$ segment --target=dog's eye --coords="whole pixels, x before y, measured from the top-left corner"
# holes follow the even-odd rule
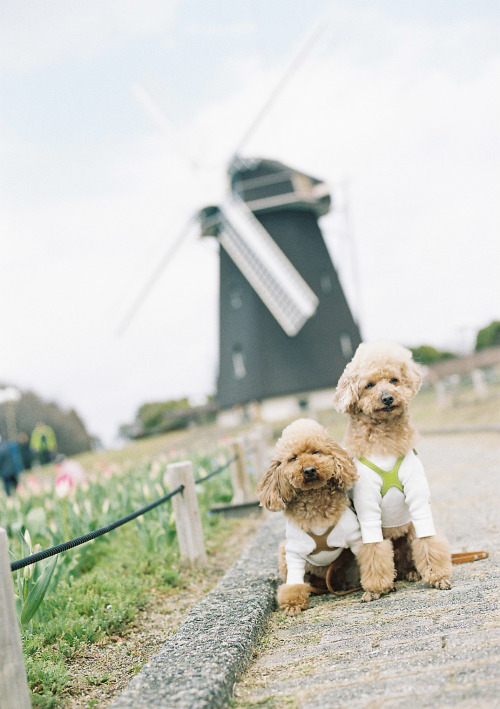
[[[375,386],[373,382],[368,382],[370,383],[366,384],[365,389],[370,389],[374,387]]]
[[[316,450],[311,453],[314,455],[321,455],[322,453],[322,451],[320,450]]]
[[[399,383],[399,380],[396,378],[392,378],[391,380],[390,378],[390,383],[395,385]]]
[[[297,456],[295,455],[290,458],[289,458],[288,462],[293,462],[297,460]]]

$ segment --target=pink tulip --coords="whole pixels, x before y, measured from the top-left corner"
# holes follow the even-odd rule
[[[55,488],[56,496],[60,498],[64,498],[71,494],[72,491],[76,489],[76,484],[73,478],[70,474],[66,473],[62,473],[57,476],[55,483]]]

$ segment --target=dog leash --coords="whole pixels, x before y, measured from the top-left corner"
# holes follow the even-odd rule
[[[452,564],[457,564],[471,562],[488,558],[489,556],[489,552],[483,551],[478,551],[474,552],[469,552],[451,553]]]
[[[317,595],[324,594],[329,592],[338,597],[344,596],[364,589],[360,586],[342,591],[336,591],[333,587],[331,581],[332,575],[338,560],[334,560],[328,567],[324,581],[325,587],[322,584],[324,580],[318,577],[313,577],[316,584],[319,582],[322,585],[311,585],[311,593]],[[456,564],[467,563],[489,558],[489,552],[483,551],[475,551],[473,552],[467,552],[451,553],[452,564]]]
[[[344,549],[338,558],[333,561],[328,567],[325,578],[318,577],[310,574],[311,580],[311,593],[316,594],[324,594],[329,592],[336,596],[340,597],[362,590],[360,586],[342,591],[337,591],[333,588],[332,581],[332,576],[335,569],[342,565],[343,558],[349,553],[347,549]]]

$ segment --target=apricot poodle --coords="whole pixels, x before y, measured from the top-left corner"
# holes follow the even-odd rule
[[[362,544],[360,528],[357,518],[349,503],[347,492],[358,478],[353,460],[330,436],[320,424],[310,419],[303,418],[295,421],[286,427],[276,445],[275,453],[269,468],[258,484],[261,505],[272,511],[283,511],[286,518],[286,542],[280,546],[280,573],[283,583],[279,586],[277,595],[279,607],[288,615],[294,615],[307,608],[309,596],[318,580],[325,577],[328,568],[335,560],[332,585],[339,589],[358,587],[360,579],[365,593],[361,600],[370,600],[392,590],[394,577],[390,541],[377,546]],[[389,559],[389,567],[385,574],[379,572],[385,559]]]
[[[413,361],[411,352],[398,344],[390,342],[361,343],[339,380],[334,400],[337,410],[350,415],[344,443],[347,450],[354,458],[359,478],[353,486],[352,497],[361,528],[363,542],[375,548],[391,539],[397,577],[415,580],[421,577],[426,584],[441,589],[450,589],[451,559],[448,541],[435,533],[430,503],[430,492],[423,466],[414,448],[418,433],[410,421],[409,404],[421,386],[422,374],[419,366]],[[382,575],[392,560],[385,558],[381,568]]]

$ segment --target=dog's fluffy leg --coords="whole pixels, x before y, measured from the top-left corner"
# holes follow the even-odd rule
[[[393,548],[391,540],[387,539],[381,542],[362,544],[357,556],[361,575],[361,584],[365,592],[360,601],[366,602],[378,599],[382,595],[390,592],[394,590],[394,581],[396,577],[396,572],[394,564]]]
[[[312,587],[306,583],[304,584],[283,584],[278,587],[277,596],[279,607],[283,610],[285,614],[293,616],[308,608],[308,601]]]
[[[286,553],[285,546],[286,542],[284,541],[279,544],[278,551],[278,564],[279,576],[282,582],[286,582],[287,572]]]
[[[288,584],[284,583],[278,587],[277,596],[278,606],[283,610],[285,614],[292,616],[296,615],[308,607],[308,601],[311,591],[311,587],[309,583],[295,584]],[[285,542],[281,542],[279,546],[278,560],[279,568],[279,575],[282,581],[286,581],[287,575],[287,566],[286,559]]]
[[[451,584],[450,580],[452,568],[450,551],[448,542],[444,537],[438,536],[432,536],[430,537],[416,538],[411,542],[413,558],[417,569],[425,583],[429,585],[437,588],[446,590],[451,588]]]

